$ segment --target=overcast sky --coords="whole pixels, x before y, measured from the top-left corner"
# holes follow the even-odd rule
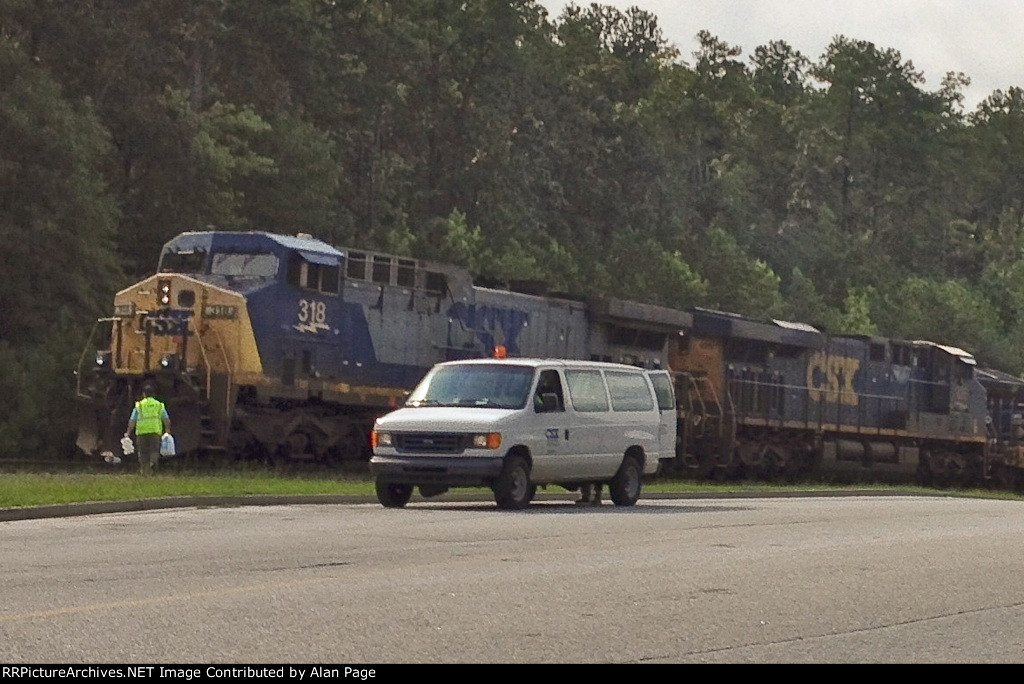
[[[1006,91],[1011,86],[1024,87],[1024,52],[1020,35],[1024,29],[1024,0],[636,0],[630,1],[608,0],[599,3],[625,10],[634,5],[655,15],[666,39],[680,50],[681,58],[691,65],[697,44],[696,34],[704,28],[730,45],[742,48],[742,60],[747,61],[755,48],[774,40],[783,40],[815,62],[836,35],[873,42],[878,49],[895,49],[924,76],[923,90],[936,91],[948,71],[962,71],[973,83],[965,92],[965,109],[969,112],[995,89]],[[555,19],[568,2],[556,0],[538,0]],[[589,6],[590,2],[575,2],[579,6]]]

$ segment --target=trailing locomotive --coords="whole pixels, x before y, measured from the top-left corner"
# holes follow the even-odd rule
[[[143,381],[154,381],[172,416],[179,453],[331,463],[368,461],[372,419],[398,405],[432,365],[439,361],[488,356],[499,346],[510,355],[622,361],[652,367],[664,367],[667,335],[686,326],[687,314],[659,307],[608,300],[592,302],[476,286],[466,269],[382,253],[336,248],[308,236],[213,231],[182,233],[163,246],[156,274],[117,293],[111,316],[99,320],[78,367],[78,393],[84,408],[77,444],[86,454],[113,451]],[[93,348],[97,349],[93,366],[86,369]]]
[[[902,480],[941,484],[980,482],[991,475],[999,446],[992,431],[988,393],[975,375],[976,359],[961,349],[925,341],[903,341],[874,337],[826,335],[809,326],[779,321],[757,321],[719,312],[694,310],[692,326],[671,354],[669,365],[676,373],[680,399],[680,465],[703,476],[768,478],[823,473],[836,477],[867,476],[881,480]]]
[[[576,299],[519,286],[506,290],[478,286],[464,268],[393,255],[335,247],[310,237],[254,232],[196,232],[181,234],[164,245],[156,274],[116,294],[112,316],[98,320],[94,334],[104,334],[91,369],[85,367],[93,342],[84,353],[77,373],[84,414],[77,444],[89,455],[114,449],[142,381],[154,380],[173,417],[179,453],[329,463],[367,462],[372,419],[396,407],[431,366],[439,361],[491,356],[497,348],[512,356],[614,361],[670,370],[676,386],[678,430],[673,474],[707,478],[828,476],[950,484],[990,482],[1014,488],[1024,465],[1024,380],[978,366],[973,356],[960,348],[928,341],[827,334],[803,323],[755,319],[699,308],[683,311],[616,299]]]

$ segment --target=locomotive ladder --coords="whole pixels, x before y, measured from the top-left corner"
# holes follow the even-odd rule
[[[686,405],[681,407],[685,413],[685,431],[681,447],[682,457],[687,467],[695,468],[702,466],[697,454],[690,453],[694,441],[713,439],[716,447],[721,448],[726,438],[724,420],[724,411],[714,386],[704,374],[698,375],[688,372],[676,372],[676,377],[686,385],[677,393],[680,399],[685,395]]]
[[[204,379],[203,385],[195,387],[200,400],[200,442],[201,448],[211,450],[224,450],[225,448],[217,433],[216,423],[212,410],[213,368],[207,353],[205,341],[201,331],[196,329],[196,335],[201,356],[203,361]],[[212,331],[221,352],[225,370],[224,404],[223,408],[224,424],[223,429],[227,431],[231,413],[231,401],[234,372],[232,368],[222,339],[215,327]]]

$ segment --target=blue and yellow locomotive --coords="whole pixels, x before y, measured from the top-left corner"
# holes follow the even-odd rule
[[[700,308],[683,311],[616,299],[582,299],[540,292],[534,282],[503,290],[479,286],[464,268],[376,252],[335,247],[306,235],[215,231],[183,233],[164,245],[156,274],[116,294],[112,315],[97,322],[95,333],[105,337],[84,351],[77,375],[84,413],[77,444],[90,455],[114,450],[143,380],[154,380],[171,413],[180,453],[338,464],[369,460],[368,435],[375,417],[396,407],[431,366],[439,361],[488,356],[500,347],[507,355],[619,361],[673,372],[678,404],[676,473],[706,477],[836,475],[968,484],[990,479],[1014,487],[1024,466],[1024,381],[977,365],[971,353],[934,342],[827,334],[803,323],[755,319]]]
[[[101,320],[78,368],[78,394],[85,406],[77,445],[89,455],[113,451],[143,380],[153,380],[172,417],[179,453],[218,453],[268,459],[295,459],[333,463],[368,460],[368,436],[374,417],[396,406],[436,361],[489,355],[500,346],[510,355],[614,360],[663,368],[667,337],[689,320],[687,313],[612,299],[588,302],[577,299],[479,287],[463,268],[375,252],[337,248],[304,234],[289,236],[268,233],[211,231],[182,233],[163,246],[156,274],[116,294],[112,315]]]

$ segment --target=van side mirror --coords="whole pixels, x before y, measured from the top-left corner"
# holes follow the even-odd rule
[[[540,395],[541,399],[541,403],[537,408],[537,412],[540,413],[553,412],[558,410],[558,399],[557,394],[550,392],[545,392]]]

